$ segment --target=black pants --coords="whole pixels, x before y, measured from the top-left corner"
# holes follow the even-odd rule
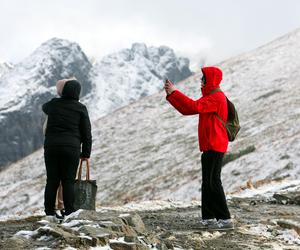
[[[226,199],[221,180],[221,174],[222,162],[224,154],[219,152],[213,151],[204,151],[201,157],[202,169],[202,207],[201,205],[202,213],[202,219],[211,219],[216,218],[217,220],[222,219],[230,219],[230,214],[227,205]]]
[[[54,215],[57,190],[61,181],[63,190],[63,198],[65,210],[65,214],[69,214],[75,211],[73,206],[74,200],[74,183],[80,157],[80,150],[79,148],[63,146],[58,146],[56,147],[51,147],[45,148],[44,154],[47,176],[47,181],[45,189],[44,203],[46,215]]]

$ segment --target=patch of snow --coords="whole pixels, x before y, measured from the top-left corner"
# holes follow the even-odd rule
[[[54,237],[52,236],[43,235],[43,237],[42,235],[39,239],[38,237],[38,241],[42,241],[46,242],[52,240],[53,240]]]
[[[263,236],[267,238],[269,238],[273,235],[272,234],[270,230],[272,228],[268,225],[258,224],[257,226],[253,226],[249,228],[248,233],[255,235],[259,235]]]
[[[298,233],[295,230],[291,229],[287,229],[285,230],[278,230],[279,234],[277,237],[278,239],[282,240],[287,244],[296,244],[300,246],[300,237]]]
[[[27,239],[29,239],[37,235],[38,234],[37,231],[32,231],[20,230],[22,231],[18,231],[15,235],[15,236],[19,236],[23,237]]]
[[[62,223],[63,226],[68,227],[74,227],[84,224],[89,224],[94,222],[87,220],[71,220],[70,222],[66,222]]]
[[[139,211],[150,211],[161,210],[169,208],[182,208],[194,206],[199,206],[201,202],[197,201],[192,201],[188,203],[184,202],[176,201],[170,201],[156,200],[154,201],[149,201],[133,202],[120,206],[100,207],[102,208],[97,209],[98,213],[102,211],[102,209],[107,210],[112,210],[124,212]]]
[[[82,234],[78,237],[85,239],[92,240],[92,237],[85,235],[81,233]]]
[[[67,216],[65,216],[65,220],[71,219],[78,218],[78,217],[80,214],[81,213],[85,210],[82,209],[80,209],[76,211]]]
[[[130,216],[130,214],[126,213],[122,214],[120,214],[119,217],[121,217],[121,218]]]
[[[77,249],[69,246],[63,249],[64,250],[77,250]]]
[[[112,247],[111,249],[109,245],[107,245],[105,246],[91,247],[90,250],[113,250]]]
[[[284,180],[280,182],[274,181],[260,187],[251,189],[246,189],[242,191],[238,192],[234,194],[228,195],[228,198],[233,197],[242,198],[261,197],[270,198],[274,195],[273,194],[281,190],[292,191],[298,187],[299,189],[300,184],[300,180]]]

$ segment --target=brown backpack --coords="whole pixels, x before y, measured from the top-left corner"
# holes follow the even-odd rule
[[[227,101],[228,116],[226,124],[216,112],[215,114],[225,127],[226,129],[229,141],[234,141],[240,129],[238,114],[233,103],[225,96]],[[222,92],[222,90],[218,88],[216,88],[209,93],[212,94],[216,92]]]

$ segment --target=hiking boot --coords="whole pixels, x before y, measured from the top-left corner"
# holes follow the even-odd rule
[[[233,230],[234,228],[234,224],[232,220],[230,219],[224,219],[226,220],[219,219],[217,223],[213,225],[209,225],[208,228],[210,230],[218,230],[218,231]]]
[[[217,223],[217,220],[215,219],[201,219],[199,223],[199,226],[196,226],[200,229],[207,229],[211,226],[215,225],[216,227]]]

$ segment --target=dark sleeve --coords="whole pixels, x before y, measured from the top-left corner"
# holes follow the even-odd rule
[[[49,105],[50,101],[42,105],[42,109],[44,113],[48,115],[49,109]]]
[[[46,114],[48,115],[50,106],[54,104],[53,103],[58,99],[56,98],[55,98],[51,99],[51,100],[47,102],[42,105],[42,111]]]
[[[85,106],[83,112],[81,115],[80,124],[80,128],[81,138],[82,148],[81,157],[88,158],[90,157],[92,145],[92,144],[91,125],[87,109]]]

